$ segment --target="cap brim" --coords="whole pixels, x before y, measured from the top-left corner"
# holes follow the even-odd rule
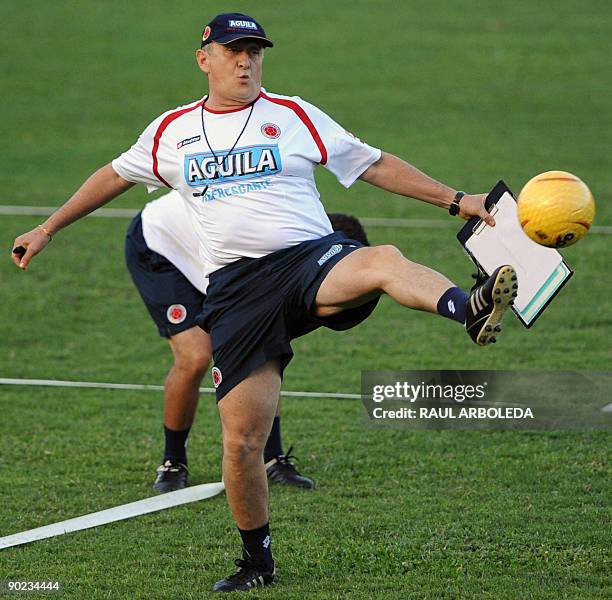
[[[250,39],[255,40],[261,43],[265,47],[272,47],[274,46],[273,42],[268,39],[264,37],[260,36],[245,34],[229,34],[218,39],[211,40],[223,45],[227,44],[240,39]]]

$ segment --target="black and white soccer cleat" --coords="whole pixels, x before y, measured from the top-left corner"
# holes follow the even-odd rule
[[[474,285],[472,286],[471,291],[472,291],[477,287],[481,285],[488,279],[488,275],[479,267],[481,266],[477,266],[477,271],[476,273],[472,273],[472,277],[475,281]]]
[[[188,479],[188,470],[185,464],[168,458],[157,470],[157,477],[152,487],[157,491],[163,493],[179,490],[187,487]]]
[[[292,446],[287,453],[276,457],[267,462],[265,465],[267,477],[270,482],[277,483],[309,490],[313,488],[314,484],[313,480],[299,473],[295,466],[290,460],[295,458],[291,454]]]
[[[468,298],[466,310],[466,330],[476,344],[482,346],[496,342],[497,336],[501,331],[501,322],[504,314],[508,308],[514,301],[518,293],[518,284],[516,272],[512,266],[508,265],[499,266],[488,278],[479,277]]]
[[[235,563],[238,569],[234,574],[215,583],[212,590],[214,592],[222,592],[245,591],[258,587],[271,585],[277,580],[276,576],[274,562],[271,571],[265,561],[257,561],[249,557],[240,559],[236,559]]]

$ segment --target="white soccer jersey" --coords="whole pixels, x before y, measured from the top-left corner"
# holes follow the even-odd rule
[[[112,166],[119,175],[130,182],[144,183],[151,192],[163,185],[178,190],[195,214],[194,221],[207,274],[243,257],[258,258],[305,241],[322,237],[333,231],[319,198],[314,179],[314,169],[318,163],[329,169],[347,188],[372,164],[381,157],[381,152],[354,137],[319,109],[297,97],[280,96],[262,91],[252,107],[220,112],[207,109],[204,100],[164,113],[149,125],[132,148],[113,161]]]
[[[142,211],[142,226],[144,239],[148,247],[163,256],[177,267],[200,292],[205,293],[209,281],[204,275],[204,263],[199,254],[199,240],[191,220],[192,216],[182,197],[174,190],[147,204]]]

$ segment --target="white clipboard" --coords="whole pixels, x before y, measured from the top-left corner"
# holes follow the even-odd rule
[[[496,227],[489,227],[478,217],[471,218],[456,236],[469,256],[482,271],[489,275],[500,265],[509,264],[516,270],[519,284],[518,295],[512,308],[514,312],[525,327],[530,328],[573,274],[572,270],[557,250],[539,245],[533,241],[523,232],[518,220],[516,201],[512,193],[503,181],[499,181],[486,198],[485,207],[495,217]]]

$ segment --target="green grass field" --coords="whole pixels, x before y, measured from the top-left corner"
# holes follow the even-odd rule
[[[283,5],[273,2],[142,2],[3,1],[0,10],[5,32],[0,42],[3,79],[0,165],[1,205],[58,206],[90,172],[127,148],[153,117],[206,92],[192,55],[205,21],[224,9],[254,13],[277,45],[265,55],[264,84],[269,91],[300,96],[320,106],[362,139],[403,157],[435,177],[463,190],[487,191],[502,177],[515,192],[534,174],[555,168],[574,172],[589,184],[597,201],[596,226],[612,226],[610,150],[612,143],[612,53],[609,48],[612,6],[602,0],[495,3],[482,0],[393,2],[339,1]],[[271,521],[281,580],[276,587],[250,594],[259,598],[549,598],[608,598],[611,590],[610,432],[491,432],[374,430],[366,425],[364,408],[357,400],[289,399],[282,402],[285,445],[295,444],[301,470],[315,479],[318,487],[311,495],[275,487],[271,489]],[[41,222],[41,217],[1,215],[0,234],[7,255],[0,263],[2,342],[0,346],[0,377],[161,384],[172,361],[166,343],[157,335],[123,265],[123,241],[128,219],[87,218],[62,232],[24,274],[7,257],[14,237]],[[162,452],[161,393],[0,386],[0,537],[146,497]],[[474,348],[460,328],[428,315],[406,311],[385,298],[369,321],[346,333],[319,331],[295,342],[296,357],[287,371],[283,389],[358,393],[362,369],[500,369],[609,370],[611,325],[610,235],[591,233],[579,244],[563,252],[576,275],[531,331],[510,319],[499,345],[484,349]],[[212,583],[230,571],[239,541],[223,495],[214,499],[94,529],[0,551],[0,580],[57,579],[64,582],[63,597],[77,599],[206,598]],[[458,246],[453,224],[444,229],[370,228],[372,243],[393,243],[414,260],[427,263],[467,287],[473,267]],[[323,169],[317,180],[327,208],[366,217],[448,219],[441,210],[358,183],[347,192]],[[220,427],[213,397],[204,395],[189,447],[193,484],[220,480]],[[139,187],[110,206],[140,208],[149,198]]]

